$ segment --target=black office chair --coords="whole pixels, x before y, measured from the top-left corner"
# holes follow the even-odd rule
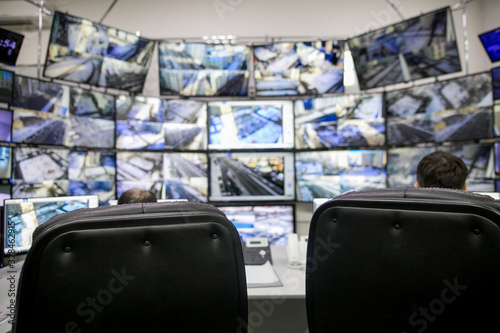
[[[310,333],[325,332],[381,332],[385,333],[396,332],[489,332],[499,329],[498,316],[500,309],[500,203],[489,197],[455,190],[401,188],[354,192],[339,196],[321,205],[313,214],[308,240],[306,276],[306,306]]]
[[[26,258],[22,271],[16,310],[16,321],[12,331],[16,333],[53,332],[115,332],[246,332],[248,307],[245,271],[240,238],[234,226],[220,210],[209,204],[186,203],[165,203],[131,204],[78,210],[57,216],[36,228],[32,246]]]

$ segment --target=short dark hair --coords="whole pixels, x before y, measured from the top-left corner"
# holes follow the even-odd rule
[[[442,151],[437,151],[424,156],[419,163],[417,169],[417,181],[420,187],[432,187],[456,189],[464,189],[465,184],[468,173],[468,169],[464,162],[461,159],[450,153]]]
[[[157,201],[156,195],[152,192],[147,190],[141,189],[131,189],[122,193],[119,198],[117,204],[140,203],[158,202]]]

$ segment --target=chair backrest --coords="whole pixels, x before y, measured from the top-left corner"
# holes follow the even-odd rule
[[[339,196],[323,204],[314,212],[309,231],[306,274],[306,306],[310,333],[325,332],[398,332],[491,332],[490,326],[498,328],[497,319],[500,308],[498,300],[500,295],[500,203],[488,197],[455,190],[402,188],[354,192]]]
[[[210,205],[188,202],[133,204],[79,210],[56,216],[38,227],[33,236],[33,242],[23,266],[16,307],[16,321],[12,330],[17,333],[53,332],[246,332],[248,311],[246,281],[241,243],[237,230],[221,211]]]

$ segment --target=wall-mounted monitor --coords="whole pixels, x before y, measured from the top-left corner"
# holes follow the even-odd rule
[[[476,192],[494,192],[495,167],[493,151],[493,144],[467,144],[463,145],[455,144],[456,145],[420,147],[407,147],[393,148],[388,150],[388,164],[387,168],[388,176],[388,187],[413,187],[416,180],[417,167],[421,159],[426,155],[435,151],[446,151],[462,159],[468,168],[468,174],[466,182],[469,191]]]
[[[156,194],[157,199],[187,199],[190,201],[195,201],[206,202],[208,191],[208,179],[207,175],[208,161],[206,153],[170,153],[138,152],[117,152],[117,197],[127,190],[134,188],[139,188],[149,190]]]
[[[461,71],[461,67],[451,9],[447,7],[379,29],[355,37],[348,40],[349,47],[351,51],[360,87],[363,90],[430,77]]]
[[[12,128],[12,122],[13,114],[11,110],[0,109],[0,142],[11,142],[12,138],[11,134]]]
[[[47,221],[54,216],[79,209],[84,208],[94,208],[99,206],[99,201],[97,195],[88,195],[86,196],[48,197],[40,198],[18,199],[9,199],[4,201],[4,225],[3,234],[4,254],[8,254],[9,250],[18,253],[28,252],[32,244],[32,235],[36,227]]]
[[[294,205],[290,204],[271,205],[259,204],[253,204],[251,205],[217,205],[217,208],[224,212],[229,220],[235,225],[243,242],[246,242],[247,238],[266,237],[271,245],[287,245],[288,241],[288,235],[294,233],[295,229],[295,214]]]
[[[159,61],[160,95],[205,96],[246,96],[248,92],[248,85],[249,73],[248,68],[250,57],[250,47],[243,45],[219,44],[187,43],[159,42],[158,49]]]
[[[314,198],[331,198],[350,191],[356,191],[382,188],[386,188],[386,182],[387,178],[386,169],[387,158],[385,150],[380,149],[378,150],[339,150],[333,151],[299,152],[295,153],[295,165],[297,184],[297,201],[312,202]]]
[[[150,65],[155,42],[137,35],[81,18],[55,11],[43,76],[51,78],[134,92],[142,92],[146,76]]]
[[[226,102],[211,102],[208,104],[209,122],[209,141],[208,148],[216,150],[241,149],[270,149],[293,148],[293,105],[291,101],[230,101]]]
[[[209,157],[210,161],[210,188],[209,201],[267,201],[294,200],[295,196],[294,185],[294,176],[293,153],[287,152],[253,152],[251,153],[239,152],[237,153],[210,153]]]
[[[160,150],[164,149],[181,150],[206,150],[207,144],[207,110],[205,102],[190,100],[170,100],[151,97],[139,97],[118,96],[117,101],[116,134],[116,148],[123,149],[155,149]]]
[[[14,111],[14,120],[12,134],[12,141],[19,143],[26,143],[55,145],[71,147],[102,148],[114,148],[115,134],[115,105],[113,96],[94,91],[86,90],[21,76],[16,76],[12,107]]]
[[[5,103],[10,104],[12,101],[13,90],[14,78],[14,72],[2,69],[0,69],[0,103]]]
[[[13,147],[13,186],[12,193],[14,198],[50,197],[59,196],[67,196],[69,191],[68,168],[70,151],[66,149],[33,148],[25,147]]]
[[[492,82],[493,95],[493,99],[496,101],[500,100],[500,67],[496,67],[491,70]]]
[[[500,28],[495,29],[481,34],[479,34],[479,38],[482,44],[485,49],[487,54],[492,62],[500,61]]]
[[[16,64],[19,52],[21,48],[24,39],[24,35],[19,34],[2,28],[0,28],[0,62],[10,66],[14,66]]]
[[[348,95],[300,100],[295,101],[294,109],[295,115],[295,149],[315,149],[339,147],[383,146],[385,142],[385,123],[382,105],[382,94],[364,94],[362,95]]]
[[[112,152],[82,151],[71,151],[69,155],[68,175],[69,183],[69,195],[73,196],[78,195],[82,195],[95,194],[99,196],[100,204],[115,198],[116,186],[115,187],[116,169],[116,153]]]
[[[432,84],[421,85],[406,89],[391,91],[386,93],[387,123],[388,145],[404,145],[428,142],[460,141],[486,139],[493,137],[493,122],[491,77],[490,73],[482,73],[449,80],[436,82]]]
[[[344,41],[318,40],[319,41],[289,42],[281,42],[268,45],[260,45],[254,46],[254,71],[256,96],[307,95],[333,93],[340,93],[344,92],[343,79],[343,47]]]
[[[495,137],[496,137],[500,136],[500,104],[496,104],[493,106],[494,114],[494,120],[495,118],[494,125],[494,133]]]

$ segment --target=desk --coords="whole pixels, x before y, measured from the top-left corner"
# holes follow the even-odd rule
[[[273,267],[283,285],[282,287],[248,288],[248,303],[249,307],[248,326],[248,333],[274,333],[279,332],[296,333],[304,333],[307,326],[305,303],[305,272],[302,270],[292,269],[287,266],[286,246],[271,246],[271,252],[273,260]],[[15,264],[14,269],[7,267],[0,269],[0,313],[8,313],[8,307],[11,299],[8,295],[8,291],[10,287],[9,277],[14,273],[16,284],[18,283],[23,261],[20,261]],[[5,333],[10,332],[11,326],[6,319],[0,326],[0,333]]]
[[[279,332],[296,333],[304,333],[307,327],[307,321],[305,301],[305,271],[291,268],[287,266],[288,260],[285,246],[271,246],[271,251],[273,262],[273,267],[283,285],[282,287],[248,288],[248,333],[275,333]]]

